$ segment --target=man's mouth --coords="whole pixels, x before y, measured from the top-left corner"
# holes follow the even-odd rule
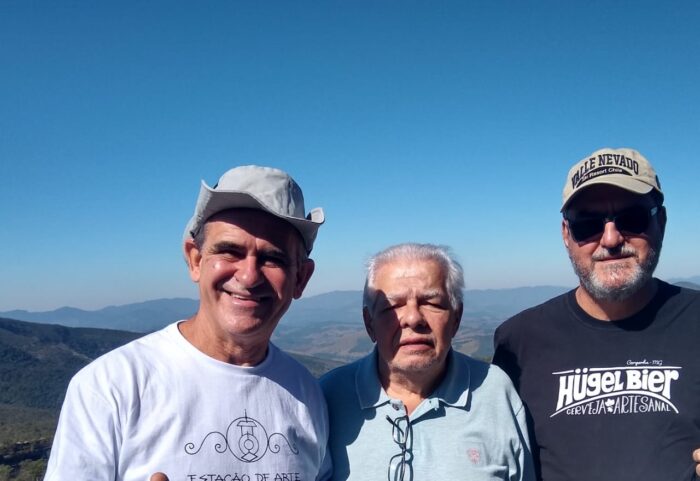
[[[622,261],[631,258],[636,258],[637,253],[634,249],[624,246],[619,249],[610,249],[612,250],[605,249],[592,256],[592,260],[596,262],[607,262]]]
[[[254,295],[248,293],[222,288],[221,291],[229,297],[235,304],[243,306],[256,306],[260,304],[263,300],[262,296]]]
[[[600,265],[605,266],[611,268],[622,268],[630,265],[630,261],[634,259],[634,256],[624,255],[619,256],[607,256],[596,259],[593,260]]]
[[[607,262],[622,261],[630,258],[633,256],[608,256],[604,257],[593,259],[597,262]]]
[[[430,338],[418,337],[410,337],[405,339],[400,340],[399,345],[400,348],[404,347],[410,349],[425,349],[434,347],[434,343]]]

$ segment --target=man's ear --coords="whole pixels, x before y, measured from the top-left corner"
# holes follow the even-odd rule
[[[667,211],[665,207],[666,206],[660,206],[657,215],[661,233],[662,240],[665,234],[665,230],[667,221]]]
[[[453,339],[454,337],[457,333],[460,326],[463,313],[463,303],[460,303],[459,307],[455,310],[454,314],[455,318],[454,328],[452,334]]]
[[[376,338],[373,331],[372,322],[372,318],[368,308],[364,306],[362,311],[363,319],[366,331],[370,338],[372,342],[376,342]]]
[[[187,262],[189,274],[193,282],[197,283],[200,278],[200,265],[202,256],[200,251],[193,239],[189,238],[184,241],[183,248],[186,264]]]
[[[564,244],[568,251],[569,247],[569,243],[571,240],[568,225],[565,219],[562,219],[562,237]]]
[[[299,299],[303,293],[303,292],[315,269],[315,262],[311,259],[304,259],[300,264],[299,268],[297,269],[296,282],[293,295],[294,299]]]

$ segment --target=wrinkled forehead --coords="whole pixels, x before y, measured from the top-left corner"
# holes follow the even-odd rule
[[[218,212],[209,218],[204,225],[208,236],[214,233],[212,229],[213,225],[219,224],[219,228],[215,231],[225,234],[232,231],[241,231],[253,237],[263,239],[287,251],[291,255],[303,249],[303,240],[300,233],[289,223],[275,216],[260,210],[243,208],[235,208]]]
[[[652,195],[648,194],[640,195],[615,186],[607,185],[594,185],[577,194],[569,205],[566,211],[567,217],[573,215],[584,212],[601,213],[609,213],[616,212],[634,206],[652,207],[655,203]]]
[[[446,276],[442,265],[434,259],[416,259],[405,258],[388,261],[379,266],[376,273],[374,287],[388,294],[400,296],[418,292],[444,290]]]

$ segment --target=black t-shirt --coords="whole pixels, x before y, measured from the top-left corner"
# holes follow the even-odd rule
[[[509,374],[529,411],[530,432],[539,478],[545,481],[690,481],[694,475],[693,449],[700,448],[700,291],[685,289],[659,281],[659,289],[654,299],[638,313],[627,319],[611,322],[597,320],[586,314],[577,303],[574,290],[518,314],[505,322],[496,330],[494,362]]]

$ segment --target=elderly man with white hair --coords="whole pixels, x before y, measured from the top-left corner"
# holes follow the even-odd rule
[[[333,480],[445,480],[468,479],[475,481],[498,480],[532,480],[533,474],[523,405],[506,375],[497,367],[475,360],[452,349],[451,343],[459,327],[463,310],[462,303],[463,275],[461,267],[444,247],[425,244],[401,244],[382,251],[370,260],[364,295],[363,317],[367,333],[376,345],[371,354],[356,362],[336,369],[325,375],[321,381],[329,406],[331,433],[329,446],[334,462]]]

